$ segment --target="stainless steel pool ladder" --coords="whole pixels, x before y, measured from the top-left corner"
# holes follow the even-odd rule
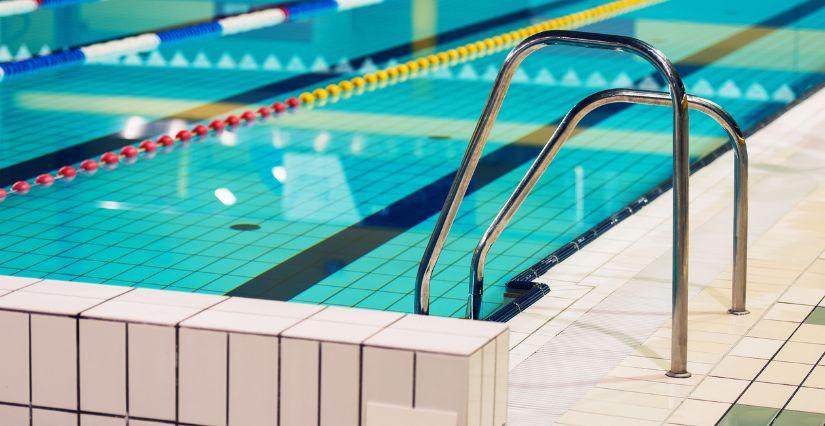
[[[549,45],[565,45],[623,51],[639,55],[653,65],[667,81],[670,88],[669,99],[666,93],[626,90],[609,90],[592,95],[581,102],[567,114],[507,203],[485,234],[474,253],[471,282],[472,288],[468,302],[468,316],[475,319],[479,316],[483,278],[483,262],[488,250],[549,164],[560,147],[567,140],[581,118],[601,105],[618,102],[673,106],[673,221],[672,326],[671,367],[667,374],[672,377],[690,377],[687,367],[688,213],[689,145],[688,110],[691,106],[711,116],[723,126],[733,141],[736,158],[735,193],[734,276],[732,307],[729,312],[736,314],[745,314],[745,292],[747,221],[747,155],[742,134],[735,122],[721,107],[706,100],[687,95],[680,77],[671,63],[659,50],[640,40],[629,37],[570,31],[548,31],[528,37],[512,50],[503,64],[458,170],[419,267],[416,283],[415,309],[418,314],[429,314],[429,285],[433,270],[478,162],[513,76],[521,62],[533,52]]]

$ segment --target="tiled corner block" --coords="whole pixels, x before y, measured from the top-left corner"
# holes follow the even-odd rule
[[[376,425],[383,424],[381,420],[388,412],[400,417],[439,416],[428,412],[451,413],[457,415],[457,425],[503,425],[506,420],[506,410],[508,346],[506,328],[503,324],[420,316],[406,316],[365,341],[363,365],[362,406],[368,426],[372,418]],[[397,408],[392,411],[388,406]]]
[[[129,288],[44,280],[17,289],[0,297],[0,338],[4,343],[0,365],[0,402],[7,402],[78,411],[78,344],[79,316],[82,312],[130,290]],[[49,412],[41,415],[49,418]]]
[[[0,425],[35,424],[101,426],[126,424],[146,426],[175,423],[201,425],[380,425],[385,424],[502,425],[506,419],[507,347],[506,325],[355,309],[106,286],[44,281],[9,283],[0,295],[0,339],[9,350],[0,351]]]

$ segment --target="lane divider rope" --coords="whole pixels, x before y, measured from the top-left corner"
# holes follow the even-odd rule
[[[42,8],[49,8],[58,7],[81,3],[90,3],[90,0],[7,0],[3,1],[0,1],[0,17],[4,17],[29,13],[36,11]],[[99,1],[106,1],[104,0],[96,0]]]
[[[55,175],[42,173],[31,182],[17,181],[7,190],[0,187],[0,202],[8,195],[27,193],[33,186],[50,186],[58,180],[71,180],[82,174],[92,175],[102,167],[112,171],[120,162],[131,163],[136,162],[142,152],[146,158],[151,158],[159,150],[171,150],[176,143],[187,144],[193,140],[202,140],[211,135],[220,134],[224,129],[254,124],[302,108],[311,109],[425,75],[442,67],[449,67],[496,53],[509,48],[526,38],[539,32],[555,29],[579,27],[668,0],[617,0],[594,8],[548,20],[529,26],[395,65],[301,93],[300,95],[260,107],[255,110],[247,110],[239,115],[232,115],[203,124],[194,125],[190,130],[181,130],[173,135],[169,134],[162,135],[155,140],[147,139],[136,145],[127,145],[118,152],[107,152],[97,159],[87,159],[76,165],[67,165],[60,168]]]
[[[209,36],[222,36],[241,33],[278,25],[288,21],[306,17],[322,12],[332,10],[342,11],[380,3],[384,0],[308,0],[300,2],[276,6],[265,6],[254,11],[224,17],[205,22],[157,32],[140,34],[63,50],[18,61],[0,63],[0,81],[7,77],[20,75],[58,66],[85,63],[92,63],[126,55],[152,51],[165,44]]]

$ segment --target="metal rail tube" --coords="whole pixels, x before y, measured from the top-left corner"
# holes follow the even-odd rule
[[[628,103],[667,106],[671,105],[671,99],[667,93],[625,89],[613,89],[596,93],[581,101],[567,114],[501,210],[481,238],[474,252],[471,265],[471,279],[470,296],[468,302],[468,317],[479,318],[483,289],[485,264],[488,253],[510,221],[550,165],[557,152],[572,134],[577,124],[590,112],[604,105],[615,103]],[[717,104],[705,99],[688,95],[689,106],[708,115],[721,125],[727,133],[735,156],[734,167],[734,225],[732,306],[729,312],[736,314],[746,314],[745,304],[746,284],[745,274],[747,253],[747,181],[748,160],[744,136],[733,118]]]
[[[653,65],[668,83],[673,107],[673,188],[674,192],[673,203],[673,310],[672,365],[668,374],[677,377],[687,377],[686,347],[687,341],[688,228],[689,126],[688,103],[683,83],[674,66],[661,51],[642,41],[631,37],[571,31],[548,31],[533,35],[524,40],[511,51],[499,72],[448,194],[447,198],[421,260],[415,284],[415,313],[429,314],[429,287],[432,274],[448,234],[467,189],[513,76],[521,62],[533,52],[549,45],[563,45],[623,51],[638,55]]]

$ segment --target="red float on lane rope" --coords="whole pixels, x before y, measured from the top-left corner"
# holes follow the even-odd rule
[[[209,132],[209,128],[201,124],[198,125],[197,125],[192,129],[192,133],[202,137],[203,136],[207,135]]]
[[[209,125],[210,128],[216,131],[221,131],[224,129],[225,125],[223,121],[219,120],[213,120]]]
[[[157,149],[157,143],[151,140],[145,140],[140,143],[139,148],[149,153],[155,152]]]
[[[162,135],[164,136],[159,137],[157,141],[157,143],[165,147],[168,147],[173,145],[174,144],[174,140],[171,136],[167,135]]]
[[[118,163],[119,161],[119,156],[116,154],[112,152],[107,152],[100,157],[100,161],[105,164],[114,165]]]
[[[248,122],[250,122],[254,121],[257,117],[255,113],[251,111],[245,111],[241,116],[242,119]]]
[[[237,116],[233,115],[229,115],[225,120],[226,123],[231,126],[237,126],[240,124],[240,120]]]
[[[80,163],[80,169],[88,172],[92,172],[97,170],[99,166],[97,162],[93,160],[89,159],[90,160],[84,160],[84,161]]]
[[[39,185],[48,186],[54,183],[54,179],[55,180],[53,176],[49,174],[42,174],[38,176],[37,176],[35,180],[35,183]]]
[[[139,153],[138,149],[133,146],[129,145],[130,146],[126,146],[121,149],[120,154],[125,157],[131,159],[137,157]]]
[[[187,130],[180,130],[176,135],[176,139],[180,140],[185,142],[190,140],[192,136],[191,132]]]
[[[24,193],[30,190],[31,186],[28,182],[24,181],[18,181],[13,184],[11,188],[13,191],[18,192]]]
[[[62,176],[66,178],[71,178],[76,176],[77,172],[75,168],[71,166],[62,166],[58,171],[58,176]]]
[[[113,152],[104,153],[99,159],[101,163],[113,166],[120,162],[120,157],[131,159],[136,158],[141,150],[148,153],[155,152],[159,146],[170,147],[174,145],[175,140],[188,141],[195,135],[202,137],[209,134],[210,129],[219,132],[225,129],[225,125],[238,126],[243,121],[250,123],[254,121],[259,117],[264,118],[268,117],[274,113],[278,114],[283,113],[290,109],[296,109],[302,104],[301,100],[295,97],[291,97],[282,102],[274,102],[271,107],[263,106],[259,108],[254,112],[250,110],[245,111],[239,116],[231,115],[222,120],[213,120],[208,126],[201,124],[196,125],[190,130],[180,130],[175,136],[165,135],[158,137],[157,141],[147,140],[142,141],[137,147],[129,145],[122,148],[119,155]],[[71,166],[64,166],[59,169],[56,176],[69,179],[75,177],[79,171]],[[99,167],[99,163],[91,158],[80,163],[79,169],[86,172],[95,172]],[[36,184],[44,186],[52,185],[56,177],[50,174],[41,174],[34,179]],[[31,189],[31,184],[25,181],[19,181],[12,184],[11,191],[25,193]],[[0,187],[0,202],[8,194],[4,189]]]
[[[7,195],[6,189],[0,188],[0,201],[2,201]]]

